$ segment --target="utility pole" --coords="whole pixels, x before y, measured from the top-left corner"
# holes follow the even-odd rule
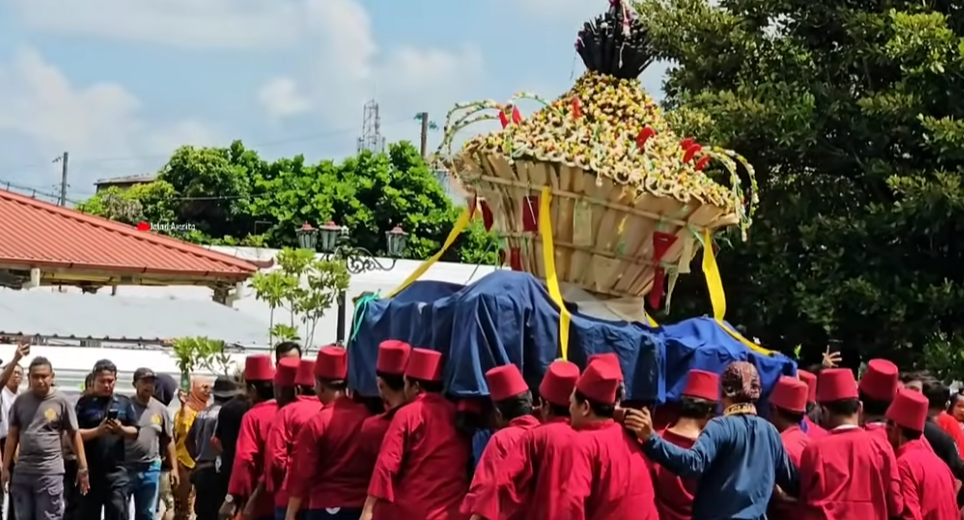
[[[66,201],[68,182],[68,168],[69,154],[66,150],[62,155],[53,160],[54,163],[61,163],[62,171],[61,173],[62,177],[60,189],[60,193],[59,206],[66,206]]]
[[[421,120],[420,151],[423,158],[427,160],[428,154],[427,145],[428,141],[429,121],[429,116],[428,112],[421,112],[419,116]]]

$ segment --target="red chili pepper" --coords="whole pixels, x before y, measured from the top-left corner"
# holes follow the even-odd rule
[[[694,144],[686,149],[683,159],[683,163],[687,163],[692,160],[696,153],[702,150],[702,147],[698,144]]]
[[[644,150],[645,143],[649,140],[648,139],[656,135],[656,131],[648,126],[641,130],[637,136],[636,141],[637,145],[640,150]]]
[[[577,97],[573,97],[571,102],[572,106],[572,115],[574,119],[580,119],[583,115],[579,99]]]
[[[695,139],[691,138],[685,138],[680,141],[680,146],[683,150],[687,150],[688,149],[695,143]]]
[[[702,156],[697,162],[695,166],[695,170],[698,171],[702,171],[712,158],[709,156]]]
[[[499,120],[501,124],[503,129],[507,127],[509,123],[508,117],[505,112],[506,111],[500,110],[499,116]]]
[[[512,122],[515,124],[521,124],[522,120],[522,117],[520,112],[516,106],[512,106]]]

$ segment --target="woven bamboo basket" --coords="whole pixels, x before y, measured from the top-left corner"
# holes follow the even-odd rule
[[[631,17],[627,7],[616,2],[607,14],[585,24],[576,46],[588,70],[570,91],[552,102],[530,93],[519,93],[506,105],[488,101],[460,104],[449,112],[439,160],[469,193],[481,198],[491,212],[493,226],[506,241],[506,263],[543,279],[547,276],[538,224],[539,196],[545,186],[551,188],[551,222],[557,279],[603,298],[639,298],[650,292],[657,277],[687,272],[703,232],[735,225],[748,228],[757,190],[744,192],[741,176],[748,177],[753,188],[753,169],[736,153],[677,137],[665,122],[657,104],[643,91],[637,77],[652,60],[645,29]],[[472,138],[460,151],[452,153],[450,136],[468,125],[488,119],[500,119],[504,129]],[[526,99],[542,104],[542,108],[524,120],[518,107]],[[704,171],[708,165],[729,176],[728,186],[715,181]],[[606,54],[619,52],[618,58]]]

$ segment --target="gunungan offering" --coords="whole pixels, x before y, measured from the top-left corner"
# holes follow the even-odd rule
[[[666,292],[667,276],[672,287],[677,275],[689,272],[689,264],[704,233],[737,224],[745,237],[757,200],[753,169],[739,154],[675,134],[668,126],[657,103],[642,89],[638,77],[654,59],[647,32],[625,1],[612,1],[608,12],[584,24],[575,46],[587,70],[569,91],[551,102],[529,92],[518,93],[507,105],[488,100],[457,105],[448,114],[439,160],[469,191],[484,201],[483,212],[506,240],[506,261],[514,268],[545,278],[548,274],[541,249],[545,236],[540,227],[540,194],[549,186],[551,195],[549,218],[557,280],[606,298],[637,298],[650,294],[650,305],[658,308]],[[503,129],[471,138],[460,151],[452,152],[453,135],[473,124],[498,118]],[[532,102],[542,106],[526,119],[519,109],[519,102]],[[726,183],[711,179],[707,170]]]

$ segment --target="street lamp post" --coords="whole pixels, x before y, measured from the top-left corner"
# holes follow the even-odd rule
[[[390,265],[383,264],[379,258],[365,248],[350,246],[347,242],[349,235],[349,229],[330,221],[316,230],[307,222],[296,231],[300,247],[313,250],[317,249],[328,258],[343,261],[348,272],[354,275],[377,270],[388,271],[393,269],[397,261],[404,253],[409,235],[398,225],[386,233],[386,250],[391,260]],[[346,291],[339,291],[337,307],[337,341],[341,344],[345,343],[346,323]]]

